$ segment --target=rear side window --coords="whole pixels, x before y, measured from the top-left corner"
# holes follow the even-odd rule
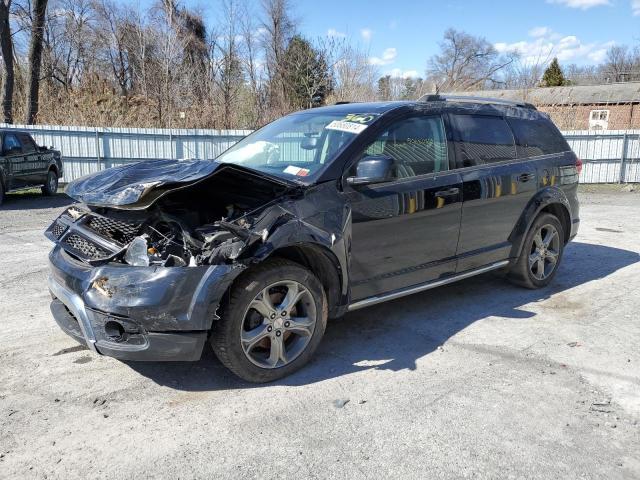
[[[28,152],[32,152],[36,150],[36,148],[35,144],[31,138],[28,134],[20,133],[18,133],[17,136],[21,143],[22,144],[23,152],[28,153]]]
[[[569,146],[558,130],[548,121],[544,120],[527,120],[515,118],[508,118],[508,122],[511,126],[515,136],[517,146],[518,156],[524,158],[563,152],[570,150]]]
[[[500,117],[473,115],[451,115],[452,123],[455,130],[454,144],[457,156],[461,163],[465,167],[508,160],[516,158],[516,151],[513,134],[508,124]]]

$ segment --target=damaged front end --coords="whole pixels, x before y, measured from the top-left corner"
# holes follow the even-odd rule
[[[300,187],[235,167],[208,162],[164,162],[157,167],[172,170],[163,174],[147,162],[136,166],[103,172],[71,184],[66,192],[82,203],[71,206],[57,218],[45,232],[46,237],[56,244],[50,255],[51,271],[49,285],[53,298],[52,311],[56,320],[64,331],[97,352],[127,360],[194,360],[199,358],[221,299],[233,280],[255,260],[254,256],[280,222],[287,220],[288,213],[276,205],[283,197],[300,195]]]

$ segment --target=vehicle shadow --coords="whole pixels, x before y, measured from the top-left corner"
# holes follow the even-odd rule
[[[567,247],[561,268],[550,287],[539,290],[529,290],[513,286],[495,275],[487,274],[442,287],[350,313],[341,319],[330,322],[323,340],[311,363],[295,374],[267,385],[280,385],[295,386],[313,383],[372,368],[396,371],[416,368],[416,360],[433,352],[448,339],[476,321],[495,316],[511,319],[515,322],[533,318],[536,314],[526,309],[527,304],[547,299],[581,284],[600,279],[640,260],[639,253],[612,247],[574,242]],[[192,363],[126,363],[133,369],[159,384],[186,391],[206,391],[243,388],[258,388],[262,386],[242,381],[226,370],[212,353],[210,348],[206,347],[202,359]]]
[[[0,206],[0,210],[26,210],[45,209],[63,207],[75,203],[75,201],[62,192],[51,196],[45,196],[38,190],[9,193],[5,194],[3,202]]]

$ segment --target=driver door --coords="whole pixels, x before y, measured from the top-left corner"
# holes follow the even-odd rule
[[[8,132],[3,137],[2,153],[6,160],[9,167],[9,172],[10,178],[8,188],[10,189],[21,188],[28,184],[27,179],[29,174],[20,142],[15,134]]]
[[[352,301],[411,286],[456,273],[456,252],[460,226],[462,199],[462,180],[458,173],[450,171],[444,123],[439,115],[413,115],[394,122],[360,153],[347,175],[355,175],[358,162],[369,155],[382,155],[393,158],[395,166],[395,178],[389,181],[366,185],[349,185],[346,181],[344,189],[352,208],[352,239],[350,272]]]

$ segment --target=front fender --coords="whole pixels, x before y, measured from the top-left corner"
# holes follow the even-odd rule
[[[336,267],[341,287],[341,296],[346,297],[348,293],[348,253],[349,237],[342,228],[331,231],[327,231],[302,220],[295,218],[279,226],[267,240],[255,249],[251,256],[252,261],[261,262],[277,250],[289,247],[310,246],[316,247],[326,255]]]
[[[569,221],[568,224],[572,225],[571,208],[570,203],[565,193],[559,188],[555,186],[549,186],[538,191],[526,206],[511,234],[508,240],[512,243],[512,248],[510,258],[518,258],[521,252],[526,235],[535,219],[543,209],[551,205],[560,205],[564,210]]]

